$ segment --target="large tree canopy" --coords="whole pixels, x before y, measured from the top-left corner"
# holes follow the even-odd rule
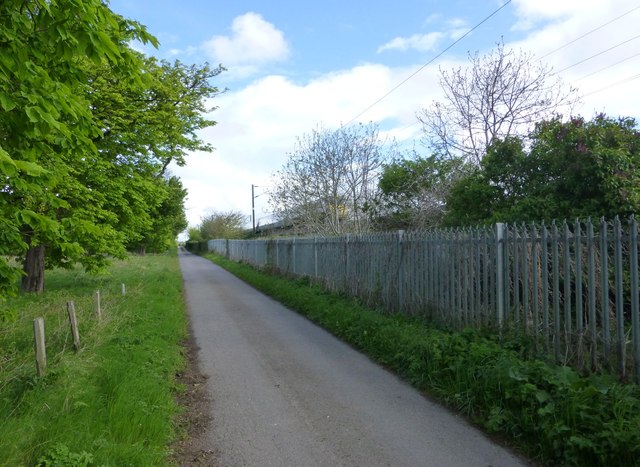
[[[222,71],[221,67],[212,69],[208,66],[187,66],[179,62],[171,63],[141,56],[144,73],[144,81],[122,83],[109,66],[94,70],[90,77],[91,86],[88,98],[91,102],[94,116],[102,131],[95,141],[99,156],[106,169],[99,172],[100,182],[108,185],[102,192],[108,195],[108,210],[117,214],[119,231],[125,236],[124,245],[139,251],[156,250],[168,241],[159,239],[161,231],[173,238],[185,227],[183,219],[176,218],[176,208],[181,209],[186,194],[177,178],[167,177],[166,168],[172,162],[184,166],[187,151],[209,151],[213,148],[198,137],[196,131],[216,123],[203,117],[210,109],[205,106],[206,100],[216,95],[219,90],[209,82]],[[171,209],[167,202],[177,204]]]
[[[448,197],[446,222],[450,224],[460,225],[486,222],[544,220],[573,218],[626,216],[640,212],[640,134],[635,120],[631,118],[612,119],[599,114],[591,122],[577,117],[566,122],[556,119],[539,123],[529,137],[526,145],[524,139],[512,137],[494,142],[476,172],[457,183]]]
[[[138,247],[154,230],[154,224],[167,209],[166,203],[181,202],[185,193],[163,173],[170,160],[181,164],[186,150],[210,149],[195,137],[195,131],[212,123],[201,117],[204,99],[218,92],[205,81],[220,70],[154,62],[133,51],[127,44],[135,39],[156,44],[156,40],[139,24],[116,15],[100,0],[6,0],[0,3],[0,194],[0,293],[10,292],[21,274],[23,291],[38,291],[43,289],[45,260],[48,265],[69,265],[79,261],[91,270],[102,266],[109,256],[122,256],[127,246]],[[12,258],[24,259],[22,274]]]

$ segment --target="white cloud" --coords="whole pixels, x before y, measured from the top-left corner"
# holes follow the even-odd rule
[[[605,3],[601,0],[564,0],[560,1],[556,0],[515,0],[513,3],[519,20],[513,28],[520,30],[530,30],[541,22],[556,21],[564,20],[573,16],[584,16],[586,12],[590,11],[594,12],[602,9]]]
[[[289,153],[294,149],[296,138],[310,132],[320,123],[326,128],[336,128],[346,123],[416,69],[412,68],[392,69],[381,65],[368,64],[322,76],[307,83],[298,84],[282,76],[269,76],[256,80],[246,87],[234,92],[229,91],[214,100],[219,107],[211,116],[219,124],[202,132],[201,136],[217,148],[213,154],[194,154],[189,157],[185,167],[172,167],[172,171],[182,179],[189,192],[187,204],[189,222],[194,225],[211,210],[239,210],[249,215],[251,211],[250,185],[270,186],[272,174],[283,166]],[[436,96],[432,92],[437,90],[437,78],[433,70],[417,76],[356,120],[364,122],[372,121],[389,123],[388,127],[381,126],[381,135],[405,140],[415,138],[419,132],[414,113]],[[269,212],[268,195],[261,195],[256,201],[256,215],[265,224]]]
[[[555,2],[557,8],[551,8],[551,0],[516,0],[517,25],[527,21],[537,25],[525,39],[512,45],[534,53],[558,72],[565,82],[575,85],[585,96],[583,106],[577,111],[588,119],[596,112],[605,112],[610,115],[637,116],[640,105],[640,97],[636,91],[639,80],[623,82],[638,73],[638,59],[629,59],[638,53],[638,39],[602,54],[598,54],[637,35],[637,25],[640,21],[640,10],[636,0],[618,0],[614,2],[603,0],[567,0],[563,2]]]
[[[290,56],[290,49],[283,33],[257,13],[249,12],[233,19],[231,36],[215,36],[203,44],[203,49],[213,61],[222,63],[227,67],[257,67],[268,63],[284,61]]]
[[[417,63],[403,68],[391,68],[382,64],[366,64],[320,76],[307,82],[296,83],[285,77],[273,75],[254,80],[247,86],[218,96],[213,103],[220,107],[211,115],[219,124],[202,132],[202,137],[218,149],[212,154],[192,154],[186,167],[172,169],[189,190],[188,217],[191,224],[196,225],[202,216],[213,210],[239,210],[249,216],[251,212],[251,184],[270,186],[271,175],[286,162],[288,152],[292,152],[297,137],[309,132],[320,123],[330,129],[348,121],[375,102],[422,65]],[[531,20],[537,29],[530,30],[522,41],[505,44],[533,52],[539,57],[563,45],[636,6],[637,0],[593,0],[585,1],[515,0],[516,23]],[[416,123],[415,112],[442,96],[438,82],[438,67],[450,69],[467,63],[444,60],[426,68],[357,119],[363,122],[381,122],[382,134],[410,142],[420,136],[420,127]],[[639,11],[551,55],[545,59],[558,70],[634,35],[640,20]],[[605,111],[610,115],[638,116],[640,94],[636,92],[639,79],[587,96],[579,113],[590,119],[595,111]],[[638,73],[638,60],[634,58],[576,83],[585,94],[604,88]],[[563,72],[561,78],[570,83],[587,74],[637,52],[637,44],[631,42],[628,47]],[[256,201],[256,215],[264,224],[269,211],[267,195],[262,194]],[[417,37],[399,38],[394,45],[396,50],[429,42]],[[465,29],[466,23],[454,20],[444,23],[441,34],[449,35]],[[235,32],[229,41],[239,38],[242,34]],[[247,57],[242,63],[248,64],[252,61]]]
[[[414,50],[421,52],[428,52],[434,50],[439,44],[442,39],[446,38],[457,39],[466,33],[469,29],[466,21],[460,18],[455,18],[445,21],[446,28],[442,31],[434,31],[423,34],[415,34],[408,37],[397,37],[377,48],[377,52],[380,53],[387,50],[397,50],[401,51]],[[441,19],[441,15],[433,15],[426,19],[427,24]]]
[[[444,34],[440,32],[433,32],[425,34],[415,34],[409,37],[397,37],[388,42],[377,49],[377,52],[380,53],[386,50],[399,50],[404,51],[412,49],[422,52],[426,52],[434,49],[437,44]]]

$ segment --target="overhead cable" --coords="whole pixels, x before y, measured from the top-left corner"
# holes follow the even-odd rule
[[[640,52],[638,52],[638,53],[618,61],[612,64],[606,66],[588,74],[581,77],[572,81],[576,82],[594,75],[606,70],[614,67],[629,60],[638,56],[640,56]]]
[[[382,96],[351,119],[345,124],[342,126],[347,126],[383,100],[428,66],[443,55],[449,50],[490,19],[512,2],[512,0],[507,0],[507,1],[476,25],[430,60]]]
[[[622,18],[628,15],[636,10],[640,9],[640,5],[639,5],[611,20],[585,33],[579,37],[551,51],[539,58],[538,60],[541,60],[557,52],[570,45],[597,31]]]
[[[614,49],[632,41],[636,39],[640,38],[640,34],[633,37],[606,49],[582,60],[564,68],[554,73],[556,75],[576,66],[586,62],[594,58],[604,54]]]
[[[620,81],[616,82],[604,87],[591,92],[584,95],[581,97],[586,97],[595,94],[626,83],[634,80],[640,78],[640,74],[635,74],[637,75],[632,76]]]

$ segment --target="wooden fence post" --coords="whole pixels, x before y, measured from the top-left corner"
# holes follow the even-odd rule
[[[101,309],[100,292],[98,289],[95,293],[95,313],[97,317],[98,320],[101,320],[102,316]]]
[[[67,301],[67,308],[71,329],[73,340],[73,345],[75,350],[78,351],[80,348],[80,340],[78,328],[77,319],[75,311],[75,305],[73,301]]]
[[[44,318],[40,317],[33,320],[34,331],[35,351],[36,372],[38,377],[44,376],[46,368],[46,352],[45,341]]]

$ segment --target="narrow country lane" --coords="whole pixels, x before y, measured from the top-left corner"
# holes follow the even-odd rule
[[[491,441],[460,418],[428,400],[396,377],[306,319],[260,293],[209,261],[180,249],[180,258],[188,310],[199,353],[201,369],[208,377],[213,422],[207,437],[210,447],[220,452],[218,462],[223,466],[481,466],[512,466],[525,465],[522,460]]]

